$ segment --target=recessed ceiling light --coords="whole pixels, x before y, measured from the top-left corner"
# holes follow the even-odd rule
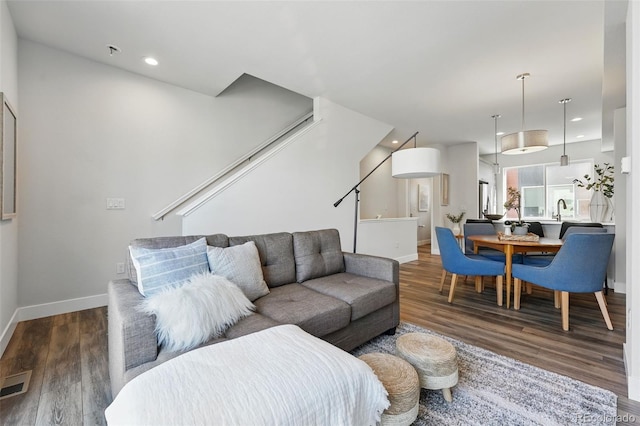
[[[570,120],[570,121],[574,122],[581,121],[582,119],[582,117],[576,117]]]
[[[498,132],[497,131],[496,136],[500,136],[506,134],[503,132]]]
[[[392,144],[397,144],[398,142],[398,140],[394,140],[393,139]]]
[[[577,135],[576,138],[583,138],[586,136],[582,135]]]
[[[144,60],[145,63],[151,66],[156,66],[158,65],[158,61],[154,58],[150,57],[145,57]]]

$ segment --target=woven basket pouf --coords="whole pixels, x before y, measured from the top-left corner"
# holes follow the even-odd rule
[[[420,391],[420,386],[418,374],[410,364],[402,359],[389,354],[377,353],[369,353],[358,357],[370,366],[387,391],[390,405],[382,414],[381,419],[381,425],[398,425],[407,426],[413,423],[416,419],[418,414]]]
[[[420,379],[420,387],[427,389],[436,390],[441,389],[446,402],[452,402],[451,388],[458,383],[458,372],[457,355],[454,346],[442,338],[422,333],[408,333],[399,337],[396,341],[396,348],[398,355],[410,363],[416,370]]]

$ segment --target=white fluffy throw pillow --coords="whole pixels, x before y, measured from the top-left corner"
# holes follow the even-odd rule
[[[148,297],[142,302],[141,308],[145,313],[156,315],[156,333],[160,344],[170,351],[183,351],[191,349],[213,338],[221,336],[226,329],[251,313],[256,308],[247,298],[239,287],[223,277],[207,273],[193,275],[190,280],[180,287],[170,287]]]

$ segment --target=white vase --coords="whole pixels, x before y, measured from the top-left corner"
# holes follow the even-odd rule
[[[456,236],[460,235],[461,231],[461,229],[459,223],[454,223],[452,229],[453,234]]]
[[[609,210],[609,204],[608,200],[601,191],[594,191],[589,205],[590,211],[590,218],[592,222],[596,222],[601,223],[606,222],[608,210]]]
[[[605,222],[613,223],[614,221],[614,206],[612,200],[609,198],[605,198],[607,203],[607,213],[605,218]]]

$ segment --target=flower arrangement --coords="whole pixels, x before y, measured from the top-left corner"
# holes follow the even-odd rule
[[[523,223],[521,217],[521,193],[516,188],[512,187],[508,187],[507,194],[507,198],[504,204],[504,208],[508,210],[512,209],[516,211],[518,217],[518,221],[511,224],[515,224],[519,225]]]
[[[446,214],[447,219],[451,221],[453,223],[460,223],[462,220],[465,214],[465,212],[462,212],[458,215],[453,215],[449,213]]]
[[[593,179],[588,175],[584,175],[584,181],[578,179],[574,179],[573,183],[580,187],[586,188],[588,190],[592,189],[597,192],[602,192],[604,196],[610,199],[614,194],[614,167],[608,163],[604,163],[603,167],[597,164],[594,165],[595,175]]]

